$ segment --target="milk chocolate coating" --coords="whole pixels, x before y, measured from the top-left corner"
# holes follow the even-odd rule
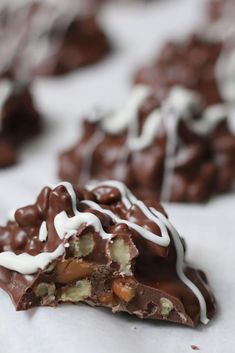
[[[0,126],[0,168],[8,167],[17,161],[19,149],[24,144],[30,139],[38,134],[42,128],[42,120],[34,105],[34,103],[30,91],[30,87],[26,84],[15,81],[11,81],[12,87],[11,91],[1,107]]]
[[[61,293],[79,280],[85,277],[91,286],[90,296],[81,300],[91,305],[110,307],[114,311],[125,311],[143,318],[159,319],[171,321],[191,326],[195,326],[199,321],[200,308],[198,299],[190,289],[181,281],[176,272],[176,249],[172,238],[168,247],[163,248],[142,237],[135,231],[124,224],[118,224],[110,217],[101,212],[95,211],[80,201],[85,200],[91,200],[123,219],[129,220],[147,228],[158,236],[159,230],[155,223],[149,220],[137,206],[133,205],[129,209],[125,207],[118,189],[108,186],[102,185],[90,191],[73,186],[76,193],[78,210],[97,215],[105,231],[113,235],[112,241],[105,239],[90,226],[84,223],[77,230],[76,234],[69,240],[70,246],[65,248],[65,253],[52,263],[44,271],[40,270],[31,276],[25,276],[17,272],[0,267],[0,285],[10,296],[17,310],[25,310],[38,305],[47,305],[54,306],[61,302]],[[55,250],[58,245],[66,241],[59,238],[55,229],[54,222],[55,216],[63,210],[70,217],[74,216],[70,197],[64,186],[60,185],[53,189],[45,187],[40,194],[35,204],[18,209],[15,214],[15,221],[8,222],[6,226],[0,227],[0,251],[12,251],[18,254],[25,252],[35,256],[41,252]],[[117,239],[122,239],[129,249],[131,273],[126,276],[120,274],[119,264],[110,259],[109,246]],[[214,313],[214,300],[208,289],[207,281],[204,273],[190,267],[186,266],[185,273],[202,293],[207,305],[207,315],[210,319]],[[72,244],[75,239],[80,239],[87,234],[92,235],[95,244],[92,251],[87,256],[74,256]],[[112,291],[114,280],[125,281],[132,285],[132,296],[126,301],[121,299]],[[36,295],[38,286],[42,282],[52,286],[54,292],[52,297],[40,297]],[[39,241],[39,229],[42,221],[46,221],[48,232],[48,239],[43,242]],[[172,304],[169,312],[164,313],[161,308],[162,302],[167,299]],[[77,274],[78,267],[82,262],[84,276]],[[163,213],[162,207],[154,202],[153,206]]]
[[[216,64],[222,49],[222,43],[214,41],[210,41],[195,34],[190,37],[182,43],[178,42],[170,42],[165,45],[153,64],[142,68],[137,72],[134,78],[134,83],[141,83],[149,85],[155,89],[161,91],[167,91],[172,87],[176,85],[181,85],[187,88],[192,89],[200,93],[207,105],[215,104],[221,102],[222,100],[219,90],[216,77]]]
[[[104,57],[110,49],[109,42],[93,15],[80,15],[78,11],[74,13],[69,11],[70,1],[68,1],[68,13],[59,13],[57,7],[53,8],[33,1],[19,8],[9,7],[3,8],[0,14],[0,29],[2,34],[0,40],[0,52],[2,52],[0,59],[0,76],[13,77],[22,80],[29,80],[34,76],[61,75],[89,64],[96,62]],[[8,51],[6,56],[4,50],[6,44],[6,39]],[[58,7],[63,4],[58,4]]]
[[[83,124],[83,134],[81,139],[70,149],[62,153],[60,157],[59,172],[60,179],[85,185],[90,180],[96,180],[115,179],[123,181],[139,198],[149,198],[159,200],[163,187],[163,177],[165,169],[167,135],[163,128],[162,133],[158,135],[150,146],[140,151],[133,151],[126,144],[127,134],[111,135],[104,132],[99,123],[92,123],[85,120]],[[204,135],[199,135],[192,131],[183,119],[179,123],[177,131],[177,144],[174,156],[173,178],[170,187],[170,195],[169,200],[173,202],[204,202],[214,195],[230,191],[233,187],[235,176],[235,137],[228,127],[228,123],[225,117],[215,128],[211,133]],[[141,127],[151,111],[160,106],[160,100],[155,95],[146,100],[139,112],[138,118]],[[194,112],[194,119],[202,119],[202,111]],[[94,144],[94,139],[98,135],[98,142]],[[124,156],[123,151],[124,145],[127,150]]]

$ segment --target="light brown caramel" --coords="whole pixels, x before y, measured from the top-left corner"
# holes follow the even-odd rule
[[[119,278],[114,280],[112,284],[112,289],[115,294],[122,300],[126,302],[128,302],[132,299],[134,298],[136,291],[137,284],[136,283],[131,277],[126,277],[124,278]]]
[[[56,274],[56,282],[63,283],[63,284],[82,279],[86,277],[91,275],[95,269],[95,265],[92,263],[86,262],[79,260],[75,260],[68,259],[64,260],[61,260],[63,261],[57,263],[55,270]]]
[[[114,294],[110,291],[111,292],[107,292],[100,295],[99,296],[98,298],[101,304],[106,305],[110,305],[112,306],[117,305],[117,298],[115,298]]]

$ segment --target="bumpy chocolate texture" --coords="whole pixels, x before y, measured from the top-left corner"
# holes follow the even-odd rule
[[[7,6],[2,9],[0,15],[0,74],[3,76],[12,76],[18,79],[25,80],[29,79],[35,75],[60,75],[75,69],[95,62],[102,58],[109,50],[109,44],[105,35],[96,22],[95,18],[90,15],[80,15],[75,1],[70,0],[69,2],[65,1],[60,2],[54,7],[40,4],[37,2],[32,2],[21,7]]]
[[[30,93],[30,89],[28,85],[18,82],[4,79],[0,81],[0,168],[6,167],[13,164],[17,161],[17,157],[20,146],[39,133],[42,127],[42,119],[36,110]]]
[[[167,320],[191,326],[195,326],[200,320],[205,325],[214,314],[214,299],[209,291],[207,281],[204,273],[187,266],[184,262],[184,245],[179,235],[159,205],[145,205],[142,201],[138,201],[121,182],[107,181],[82,189],[65,182],[53,188],[45,187],[40,194],[35,204],[16,210],[14,217],[6,226],[0,228],[0,286],[10,295],[17,310],[24,310],[36,306],[54,306],[60,303],[77,303],[81,301],[89,304],[111,308],[115,312],[124,311],[142,318],[147,318]]]
[[[169,42],[162,50],[160,54],[152,65],[143,68],[138,71],[134,79],[135,83],[139,83],[149,85],[158,90],[168,91],[173,86],[180,85],[198,92],[202,95],[203,99],[207,105],[218,103],[222,101],[217,82],[216,73],[216,65],[222,50],[222,43],[215,40],[211,41],[197,35],[193,35],[183,42]]]
[[[211,0],[209,3],[209,16],[211,20],[211,21],[226,20],[228,21],[231,20],[234,15],[235,11],[235,4],[234,0]]]
[[[78,143],[71,149],[61,154],[59,172],[61,179],[85,185],[91,179],[95,180],[114,179],[123,181],[140,198],[153,198],[164,201],[183,202],[204,202],[214,195],[232,190],[235,177],[235,137],[230,127],[225,106],[220,104],[204,109],[199,94],[180,87],[174,87],[165,98],[159,98],[146,86],[137,86],[123,110],[113,114],[96,114],[85,120],[83,125],[84,131]]]

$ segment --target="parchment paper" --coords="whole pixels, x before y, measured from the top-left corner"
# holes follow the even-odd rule
[[[64,305],[55,309],[47,308],[34,309],[28,312],[16,312],[7,294],[0,290],[0,353],[26,353],[30,352],[71,353],[77,352],[94,353],[153,353],[179,353],[192,352],[191,344],[198,346],[201,352],[216,353],[232,353],[234,349],[235,268],[234,252],[235,246],[235,218],[234,213],[235,195],[215,198],[207,205],[165,205],[172,221],[187,241],[188,249],[187,257],[192,263],[206,271],[218,302],[218,313],[208,326],[200,326],[195,330],[159,322],[144,321],[122,314],[112,314],[106,310],[80,305]],[[114,53],[101,63],[59,79],[38,81],[34,87],[37,104],[46,116],[47,128],[43,135],[25,148],[20,165],[0,172],[0,222],[4,223],[9,210],[14,207],[23,206],[34,201],[41,188],[48,183],[57,183],[57,156],[60,151],[74,143],[79,138],[79,117],[95,105],[106,107],[118,107],[126,98],[131,85],[131,76],[138,66],[147,62],[167,38],[184,36],[202,22],[202,6],[205,0],[195,0],[163,1],[145,5],[109,6],[100,16],[114,43]]]

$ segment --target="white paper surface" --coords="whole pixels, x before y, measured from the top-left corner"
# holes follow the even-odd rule
[[[187,241],[188,249],[187,258],[207,273],[218,302],[218,314],[207,327],[201,326],[195,330],[159,322],[144,321],[121,314],[112,314],[106,310],[80,305],[75,306],[69,305],[59,307],[55,309],[47,308],[34,309],[28,312],[16,312],[7,294],[0,290],[0,353],[24,353],[31,352],[72,353],[76,352],[95,353],[125,353],[129,352],[142,353],[179,353],[192,352],[191,345],[197,345],[201,352],[216,353],[234,352],[234,334],[235,282],[234,278],[235,266],[234,254],[235,238],[235,219],[234,215],[235,195],[218,197],[206,205],[165,205],[172,221]],[[41,81],[34,86],[38,105],[46,113],[48,129],[40,138],[25,149],[21,163],[17,166],[0,172],[0,222],[4,222],[10,209],[33,202],[42,187],[50,183],[57,183],[57,153],[75,142],[79,134],[78,120],[81,114],[97,104],[106,107],[118,106],[127,96],[130,88],[130,77],[140,63],[147,63],[155,53],[157,48],[168,38],[185,34],[201,21],[200,11],[203,0],[166,1],[146,6],[109,8],[103,12],[102,19],[116,46],[115,52],[103,62],[69,76],[55,80]]]

